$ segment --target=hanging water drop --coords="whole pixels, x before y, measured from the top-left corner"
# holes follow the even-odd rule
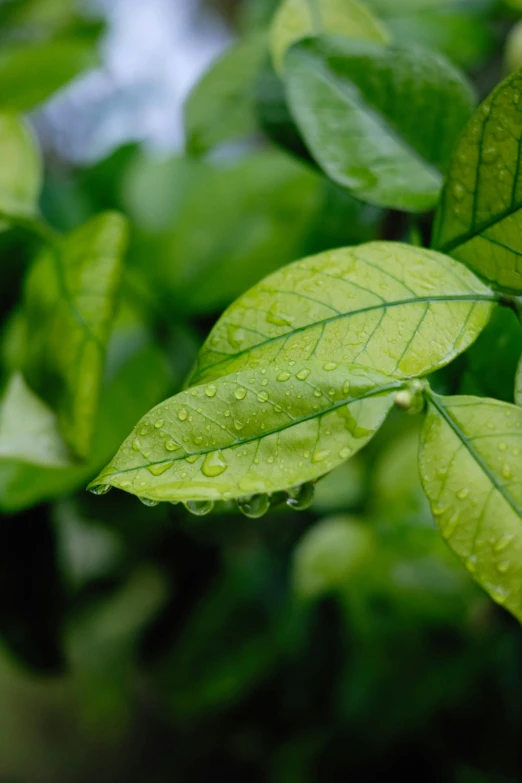
[[[209,514],[213,510],[214,506],[214,502],[210,500],[195,500],[191,501],[188,501],[184,503],[185,508],[193,515],[198,516],[203,516]]]
[[[238,508],[244,516],[254,519],[260,518],[266,514],[270,507],[270,497],[265,494],[257,494],[237,499],[237,504]]]
[[[142,504],[148,507],[154,507],[158,505],[159,501],[144,497],[139,496],[139,499]]]
[[[285,504],[294,510],[298,511],[307,509],[313,501],[315,489],[313,482],[308,482],[288,490],[288,498]]]
[[[110,484],[99,484],[99,485],[92,487],[89,491],[94,494],[97,495],[104,495],[108,493],[112,488]]]

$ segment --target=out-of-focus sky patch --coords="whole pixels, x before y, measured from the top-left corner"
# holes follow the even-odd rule
[[[78,79],[59,94],[35,115],[35,120],[45,145],[62,157],[75,162],[87,163],[101,159],[123,144],[137,140],[159,154],[178,150],[183,145],[182,111],[183,102],[191,87],[213,59],[228,43],[231,36],[222,19],[207,8],[198,0],[88,0],[87,6],[107,20],[107,31],[102,47],[103,67]]]

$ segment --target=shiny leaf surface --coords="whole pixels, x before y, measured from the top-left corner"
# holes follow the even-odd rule
[[[522,76],[517,72],[501,83],[477,110],[470,121],[456,146],[448,172],[437,216],[433,245],[463,262],[492,284],[505,291],[522,293],[522,181],[520,174],[522,167]]]
[[[438,253],[392,242],[374,242],[357,247],[334,250],[301,260],[271,275],[237,300],[219,320],[202,348],[190,382],[201,383],[228,373],[277,362],[308,361],[320,355],[325,363],[346,363],[369,367],[391,376],[405,378],[426,374],[447,363],[472,344],[490,317],[492,294],[479,280],[461,265]]]
[[[408,211],[424,211],[435,207],[442,184],[441,170],[446,165],[455,142],[473,109],[473,93],[467,81],[443,56],[415,46],[381,46],[366,42],[329,37],[303,41],[292,48],[285,59],[284,75],[291,110],[310,152],[328,176],[362,199],[377,205]]]
[[[522,408],[495,400],[472,397],[441,397],[429,395],[429,408],[421,441],[420,458],[421,479],[435,517],[443,536],[471,573],[492,598],[514,614],[518,619],[522,618]]]
[[[154,501],[178,501],[228,499],[283,490],[316,478],[330,471],[362,447],[381,425],[401,384],[375,373],[348,367],[325,368],[322,361],[310,359],[306,361],[278,362],[267,368],[230,374],[211,383],[186,390],[156,407],[139,422],[112,461],[90,487],[94,489],[110,485]]]

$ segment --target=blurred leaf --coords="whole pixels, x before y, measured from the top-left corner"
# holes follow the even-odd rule
[[[437,215],[433,245],[463,262],[491,283],[505,291],[522,292],[522,275],[520,269],[520,260],[522,253],[522,185],[519,174],[522,163],[520,152],[522,136],[522,78],[518,72],[503,81],[476,111],[457,144],[450,164]]]
[[[522,570],[522,483],[520,454],[522,450],[522,410],[513,405],[474,397],[440,397],[430,393],[428,400],[429,407],[421,442],[420,459],[421,479],[442,535],[473,576],[492,598],[522,620],[522,598],[519,587]]]
[[[316,485],[314,498],[311,508],[314,512],[319,513],[342,511],[353,508],[359,504],[363,498],[365,489],[364,482],[364,470],[361,461],[356,457],[347,461],[320,480]]]
[[[518,405],[522,406],[522,358],[519,364],[516,378],[515,395],[515,401]]]
[[[103,372],[106,346],[111,332],[119,290],[126,239],[126,222],[118,213],[105,213],[97,217],[42,253],[33,266],[26,281],[24,311],[27,325],[28,341],[24,370],[29,383],[56,412],[61,431],[70,448],[82,458],[87,457],[90,451]]]
[[[167,191],[158,191],[158,197],[173,196],[169,230],[150,241],[146,238],[137,244],[133,256],[144,277],[152,283],[158,300],[170,312],[216,312],[267,274],[299,256],[310,226],[318,211],[322,196],[320,179],[288,157],[274,152],[263,152],[233,163],[223,164],[201,164],[195,167],[180,160],[179,167],[169,163],[165,170],[175,178]],[[152,201],[147,211],[141,208],[138,200],[134,194],[133,201],[148,225],[168,219],[165,207],[154,207]],[[144,184],[147,176],[143,168],[133,188],[135,194],[139,180]],[[159,166],[150,171],[150,182],[157,171],[158,183],[162,178]],[[142,201],[149,191],[143,189],[141,196]],[[174,182],[180,189],[173,192]]]
[[[511,29],[505,45],[504,59],[505,63],[505,71],[509,74],[514,72],[522,67],[522,20],[514,25]]]
[[[3,0],[0,6],[0,36],[2,41],[10,41],[17,40],[25,42],[43,40],[59,36],[68,35],[80,36],[94,40],[101,30],[100,22],[93,18],[91,14],[93,9],[89,7],[89,17],[82,16],[78,13],[82,5],[75,0]]]
[[[0,113],[0,152],[2,159],[2,165],[0,169],[0,215],[4,220],[10,216],[33,217],[37,211],[37,204],[41,186],[41,163],[39,151],[33,136],[25,122],[15,114]]]
[[[40,104],[82,72],[98,64],[98,59],[91,42],[79,39],[63,40],[28,45],[4,44],[0,53],[0,106],[5,110],[25,112]]]
[[[187,149],[190,154],[202,155],[223,142],[237,140],[250,135],[256,131],[257,125],[253,103],[253,85],[266,55],[266,37],[263,33],[243,39],[230,48],[214,63],[192,90],[185,104],[185,126],[187,137]]]
[[[337,34],[357,39],[372,41],[379,43],[386,43],[390,40],[386,29],[364,4],[358,0],[283,0],[273,20],[270,32],[270,46],[275,69],[281,73],[286,52],[297,40],[320,34]]]
[[[67,632],[68,657],[74,683],[77,690],[84,719],[99,731],[119,736],[125,728],[130,716],[130,705],[133,694],[131,688],[137,638],[146,624],[150,623],[165,602],[167,595],[167,584],[165,579],[157,570],[143,565],[117,593],[73,619]]]
[[[139,422],[112,461],[90,486],[100,493],[113,486],[152,501],[215,501],[284,490],[314,479],[330,471],[366,444],[380,426],[393,403],[395,393],[402,383],[368,370],[324,364],[324,360],[309,359],[305,361],[277,361],[277,366],[229,374],[206,386],[194,387],[157,406]]]
[[[320,521],[305,533],[294,551],[292,576],[295,593],[305,599],[316,598],[332,591],[345,589],[348,582],[356,578],[357,573],[371,559],[375,543],[372,528],[351,516],[335,516]]]
[[[517,365],[522,348],[522,336],[521,325],[511,309],[504,307],[495,308],[490,322],[466,355],[467,364],[472,377],[480,390],[482,395],[497,398],[510,403],[513,399],[513,388]]]
[[[0,466],[0,509],[7,511],[16,511],[56,497],[63,497],[83,487],[108,460],[139,417],[166,395],[171,387],[172,379],[164,358],[158,348],[145,346],[129,357],[108,381],[102,392],[93,441],[93,447],[90,459],[85,465],[64,469],[39,468],[15,462],[1,461]]]
[[[429,210],[435,206],[442,183],[440,172],[445,166],[455,142],[473,109],[473,91],[464,77],[440,55],[417,47],[380,46],[373,43],[330,37],[304,41],[293,47],[285,58],[284,78],[291,110],[307,146],[321,167],[331,179],[347,188],[360,198],[376,205],[416,212]]]
[[[490,14],[496,0],[419,0],[365,0],[371,9],[383,19],[396,42],[406,45],[412,42],[440,51],[462,67],[471,68],[490,54],[495,42],[492,27],[489,18]]]
[[[212,380],[225,374],[271,362],[278,364],[298,360],[302,367],[314,354],[319,343],[322,361],[380,368],[380,372],[402,378],[423,375],[449,362],[470,345],[488,322],[491,312],[492,293],[462,266],[439,254],[400,243],[374,242],[357,247],[334,250],[301,260],[268,277],[237,300],[219,320],[202,348],[190,380],[191,384]]]
[[[12,375],[0,404],[0,459],[8,459],[30,464],[51,467],[64,467],[72,463],[66,446],[60,434],[56,415],[26,384],[21,373]]]

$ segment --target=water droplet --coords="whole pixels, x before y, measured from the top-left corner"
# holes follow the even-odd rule
[[[201,445],[203,441],[203,437],[201,436],[196,436],[194,439],[195,444],[197,445]]]
[[[493,146],[489,146],[484,149],[482,153],[482,158],[485,163],[492,163],[496,160],[498,156],[498,152],[497,148]]]
[[[281,382],[285,382],[290,379],[291,375],[288,371],[282,371],[277,377],[277,381]]]
[[[343,394],[347,395],[350,393],[351,385],[350,381],[348,380],[346,380],[343,385],[342,390]]]
[[[513,103],[517,106],[520,100],[520,92],[517,90],[516,89],[513,93],[512,98]]]
[[[161,463],[153,464],[146,466],[148,471],[154,476],[159,476],[166,472],[170,468],[171,468],[175,462],[171,461]]]
[[[495,544],[493,548],[495,552],[499,553],[506,550],[510,545],[514,538],[513,534],[507,534],[499,538]]]
[[[266,321],[276,326],[291,326],[296,317],[285,313],[281,311],[279,307],[276,302],[271,308],[268,312],[266,316]]]
[[[467,488],[463,488],[457,492],[457,497],[459,500],[463,500],[467,498],[469,494],[469,489]]]
[[[316,449],[312,455],[311,461],[314,463],[318,463],[322,462],[330,456],[330,450],[324,450]]]
[[[478,559],[476,555],[472,555],[467,558],[467,559],[465,563],[466,567],[471,573],[475,573],[477,567]]]
[[[241,386],[236,388],[234,394],[237,400],[243,400],[247,394],[247,390],[243,387],[242,388]]]
[[[154,507],[158,505],[159,501],[140,496],[139,499],[142,504],[148,507]]]
[[[505,451],[508,449],[508,445],[504,442],[500,442],[498,445],[498,449],[501,451]]]
[[[505,560],[500,562],[497,565],[497,570],[501,573],[505,573],[509,570],[510,566],[511,566],[510,561]]]
[[[185,508],[192,514],[196,516],[203,516],[209,513],[213,510],[214,506],[214,502],[209,500],[192,500],[184,503]]]
[[[194,454],[196,455],[190,455],[185,458],[187,463],[189,464],[193,464],[198,460],[201,455]]]
[[[164,424],[165,423],[163,419],[158,419],[155,423],[154,425],[156,429],[160,429]]]
[[[181,422],[186,421],[188,417],[188,412],[185,408],[181,408],[178,412],[178,417]]]
[[[266,402],[268,400],[269,396],[267,392],[265,391],[261,391],[257,396],[258,401],[262,402]]]
[[[343,447],[339,453],[339,457],[344,460],[348,458],[352,453],[352,449],[348,447]]]
[[[305,368],[296,373],[296,378],[301,381],[303,381],[307,379],[310,374],[310,370]]]
[[[138,438],[135,438],[132,443],[132,447],[134,451],[139,452],[141,449],[141,444]]]
[[[291,508],[298,511],[307,509],[313,501],[315,488],[313,482],[307,482],[297,487],[293,488],[288,491],[288,497],[286,504]]]
[[[510,467],[507,463],[505,463],[502,468],[502,476],[506,479],[508,479],[512,478],[512,471]]]
[[[217,392],[217,388],[215,384],[208,384],[205,388],[205,393],[207,397],[211,398],[215,396]]]
[[[323,365],[323,369],[326,371],[332,371],[338,368],[338,364],[334,362],[328,362]]]
[[[100,484],[95,486],[90,489],[90,492],[96,495],[104,495],[108,493],[112,488],[110,484]]]
[[[228,466],[221,451],[217,451],[215,452],[211,452],[207,455],[201,468],[201,472],[206,476],[212,478],[216,477],[225,472]]]
[[[235,419],[234,422],[234,428],[238,431],[240,431],[244,426],[242,422],[237,419]]]
[[[227,330],[227,335],[228,341],[232,348],[237,349],[242,345],[245,339],[245,332],[241,327],[229,326]]]
[[[465,189],[461,183],[456,183],[453,187],[453,194],[455,198],[459,201],[463,200],[466,192]]]
[[[266,494],[257,494],[237,499],[237,505],[242,514],[249,518],[256,519],[265,515],[268,511],[270,507],[270,497]]]
[[[181,447],[174,440],[170,439],[165,443],[165,446],[166,450],[171,452],[179,449]]]

